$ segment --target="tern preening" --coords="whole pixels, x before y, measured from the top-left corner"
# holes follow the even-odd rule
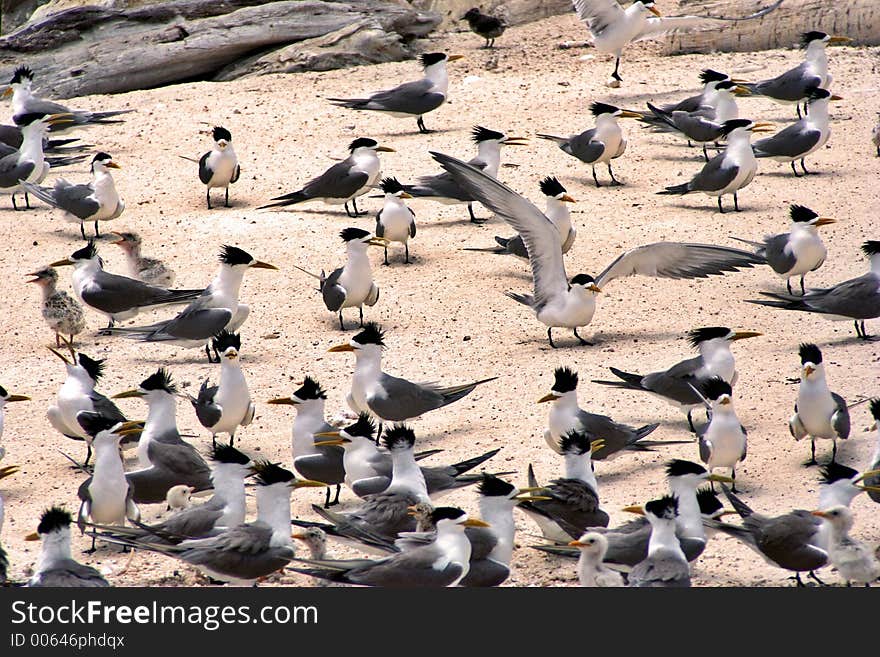
[[[187,347],[204,347],[210,362],[219,362],[219,354],[212,358],[210,347],[210,340],[221,331],[235,332],[246,320],[250,312],[250,306],[239,301],[240,289],[244,275],[250,268],[276,270],[276,266],[255,259],[248,253],[238,247],[223,245],[220,254],[220,267],[210,285],[195,296],[194,300],[174,318],[146,326],[139,327],[111,328],[109,333],[125,335],[145,342],[159,342]]]
[[[654,0],[635,0],[625,11],[617,0],[574,0],[573,5],[579,19],[584,22],[590,31],[594,47],[600,52],[615,54],[615,67],[607,84],[612,87],[619,87],[622,79],[618,72],[622,53],[625,47],[635,41],[659,36],[667,33],[685,30],[707,25],[720,27],[724,21],[748,20],[765,15],[781,4],[781,0],[751,15],[740,18],[733,18],[702,16],[662,16],[655,6]]]
[[[809,113],[802,119],[771,136],[754,142],[753,149],[757,158],[770,158],[776,161],[789,163],[795,176],[800,177],[795,167],[795,161],[799,160],[804,176],[810,173],[805,167],[805,157],[823,147],[827,142],[831,133],[829,124],[828,101],[841,100],[841,96],[833,95],[825,89],[816,88],[808,91],[806,103]]]
[[[539,138],[555,141],[562,151],[590,165],[592,169],[592,174],[596,187],[600,187],[595,168],[596,164],[605,163],[611,178],[611,185],[622,185],[614,176],[611,166],[611,160],[620,157],[626,150],[627,142],[617,121],[620,118],[640,118],[640,114],[600,102],[593,102],[590,106],[590,112],[595,116],[595,127],[578,134],[574,134],[565,137],[538,133]]]
[[[678,514],[678,499],[673,496],[665,496],[641,506],[628,507],[623,510],[645,516],[650,523],[651,529],[647,557],[633,567],[628,576],[628,587],[691,587],[690,574],[688,562],[676,534],[676,521]]]
[[[736,465],[745,460],[747,453],[747,433],[737,416],[733,404],[733,392],[729,383],[719,377],[713,377],[703,385],[701,391],[710,405],[711,415],[708,425],[701,431],[698,438],[700,458],[711,474],[716,468],[729,468],[731,472],[732,491],[736,493]]]
[[[442,52],[421,54],[419,59],[424,71],[424,76],[421,80],[405,83],[391,89],[375,93],[365,98],[344,99],[340,98],[327,98],[336,105],[350,109],[375,111],[401,118],[417,118],[417,125],[420,133],[432,132],[425,127],[423,115],[440,107],[446,101],[448,93],[448,78],[447,63],[461,59],[463,55],[448,55]]]
[[[415,198],[425,198],[445,204],[467,204],[471,222],[476,223],[485,223],[489,219],[478,219],[473,212],[472,203],[478,200],[453,177],[447,170],[439,174],[419,177],[415,185],[404,185],[404,190]],[[494,178],[499,174],[501,147],[506,145],[515,146],[526,145],[525,138],[509,137],[502,133],[479,126],[475,126],[472,131],[472,137],[478,148],[478,154],[467,163]]]
[[[42,542],[39,560],[35,566],[33,574],[27,582],[27,587],[110,587],[109,583],[97,569],[80,563],[71,557],[71,531],[72,517],[69,512],[59,506],[52,506],[43,512],[36,532],[27,536],[25,540]]]
[[[110,273],[105,271],[103,261],[98,254],[94,241],[90,240],[86,246],[76,251],[68,258],[51,263],[50,267],[74,265],[72,281],[75,294],[82,303],[108,317],[108,329],[113,327],[116,322],[135,317],[141,309],[171,304],[186,303],[202,294],[202,290],[169,290],[165,288],[149,285],[138,280]]]
[[[362,214],[357,207],[356,198],[368,192],[377,185],[381,176],[381,165],[377,152],[396,152],[392,148],[379,145],[376,140],[368,138],[357,138],[349,144],[350,155],[307,183],[302,189],[271,199],[276,202],[261,206],[257,209],[264,209],[289,206],[310,201],[320,201],[333,205],[344,204],[348,217],[356,217]],[[352,202],[352,211],[347,205]]]
[[[409,265],[409,239],[415,237],[416,233],[415,213],[406,204],[404,200],[413,196],[405,191],[397,179],[392,177],[382,179],[380,186],[384,194],[385,202],[383,207],[376,216],[376,226],[375,233],[376,237],[392,242],[400,243],[405,246],[405,263]],[[384,246],[384,264],[388,266],[387,242]]]
[[[367,231],[354,227],[347,227],[340,232],[340,237],[346,246],[347,261],[343,266],[335,269],[327,276],[323,271],[318,275],[296,266],[296,268],[319,281],[319,288],[325,305],[329,311],[337,313],[341,330],[345,330],[342,312],[343,308],[358,308],[360,324],[363,327],[363,305],[372,306],[376,304],[379,298],[380,290],[373,280],[372,269],[367,251],[368,246],[386,247],[386,259],[388,240],[372,235]]]
[[[621,380],[617,381],[594,380],[594,382],[619,388],[647,392],[664,400],[686,413],[691,431],[696,431],[691,417],[693,410],[703,406],[703,401],[698,391],[713,377],[718,377],[734,386],[737,377],[734,357],[730,350],[730,344],[734,341],[763,335],[752,331],[734,331],[726,327],[704,327],[689,331],[688,336],[689,343],[700,352],[698,356],[682,361],[666,370],[643,375],[630,373],[614,368],[609,369]]]
[[[332,347],[329,352],[354,352],[356,360],[351,389],[347,397],[348,405],[356,412],[367,412],[385,422],[399,422],[417,418],[425,413],[445,406],[459,400],[469,394],[479,385],[497,379],[492,377],[466,384],[444,387],[434,383],[416,383],[384,373],[381,367],[382,353],[384,346],[384,332],[379,325],[373,322],[367,322],[363,329],[347,343]]]
[[[125,255],[131,277],[148,284],[167,288],[174,284],[175,272],[159,259],[148,257],[142,255],[142,238],[135,232],[114,232],[113,236],[118,238],[111,243],[119,247]]]
[[[595,310],[596,296],[606,284],[617,278],[638,274],[656,277],[681,279],[700,278],[762,263],[763,259],[743,250],[711,245],[667,242],[660,242],[632,249],[618,256],[595,278],[581,273],[570,279],[566,275],[562,254],[562,244],[557,227],[530,202],[497,180],[467,163],[440,153],[432,152],[433,157],[448,171],[452,178],[485,206],[503,218],[520,234],[527,249],[534,279],[534,295],[507,293],[514,300],[533,309],[539,321],[546,325],[549,342],[553,348],[552,329],[556,327],[570,328],[582,344],[590,344],[578,334],[577,329],[591,323]]]
[[[791,232],[767,236],[762,242],[755,242],[738,238],[732,238],[751,245],[756,248],[757,255],[765,257],[769,266],[781,277],[785,279],[788,293],[792,294],[790,278],[800,276],[801,293],[805,295],[804,278],[807,273],[817,270],[825,262],[827,250],[817,230],[819,227],[836,223],[834,219],[820,216],[814,211],[804,206],[793,204],[790,208]]]
[[[733,195],[735,211],[740,211],[738,203],[738,192],[752,182],[757,170],[757,162],[750,139],[753,132],[766,132],[770,124],[753,122],[748,119],[733,119],[725,122],[720,136],[727,138],[727,146],[724,151],[711,158],[691,180],[685,183],[666,187],[659,195],[683,195],[698,192],[717,197],[719,212],[723,213],[722,196],[729,194]]]
[[[125,208],[125,203],[119,196],[109,169],[120,169],[110,154],[100,152],[94,156],[91,164],[92,182],[84,184],[73,184],[62,178],[57,178],[53,187],[43,187],[26,181],[22,183],[22,188],[51,206],[64,211],[63,218],[68,222],[80,224],[82,238],[86,239],[84,224],[94,222],[95,237],[99,237],[99,222],[113,220],[120,216]]]
[[[57,289],[58,275],[55,269],[51,267],[45,267],[27,275],[35,277],[27,282],[37,284],[42,292],[41,313],[45,322],[54,333],[56,347],[61,347],[61,335],[67,336],[68,340],[72,345],[75,336],[83,332],[86,326],[84,313],[81,305],[70,295],[66,291]]]
[[[211,188],[223,188],[225,192],[225,207],[230,207],[229,200],[229,185],[238,181],[241,173],[238,158],[233,147],[231,133],[227,129],[218,126],[213,128],[212,135],[214,146],[211,151],[205,152],[198,161],[199,167],[199,179],[206,187],[206,197],[208,209],[212,209],[210,194]]]
[[[754,95],[765,96],[780,104],[796,104],[799,119],[801,115],[800,103],[806,101],[811,90],[817,88],[827,89],[831,85],[832,77],[828,70],[827,54],[825,48],[827,44],[847,43],[853,40],[848,37],[831,36],[821,31],[812,31],[801,34],[801,43],[805,50],[805,61],[795,67],[776,77],[755,83],[743,83]]]
[[[495,39],[501,36],[504,32],[507,26],[503,20],[495,16],[482,13],[479,8],[475,7],[468,10],[459,20],[467,21],[471,31],[485,39],[484,49],[493,48]]]
[[[870,240],[862,244],[861,250],[870,260],[870,271],[858,277],[850,279],[826,288],[813,288],[801,296],[788,295],[766,292],[761,293],[773,300],[746,300],[750,303],[788,310],[796,310],[820,314],[834,321],[853,321],[857,337],[864,340],[871,340],[865,329],[865,320],[880,317],[880,241]]]

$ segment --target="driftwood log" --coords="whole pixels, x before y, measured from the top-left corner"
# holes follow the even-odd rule
[[[413,56],[407,43],[430,32],[441,22],[438,14],[413,9],[405,2],[377,0],[302,0],[268,3],[257,0],[179,0],[130,9],[109,9],[93,6],[83,6],[59,12],[0,38],[0,80],[9,79],[15,66],[27,65],[37,72],[34,84],[37,91],[53,98],[67,98],[81,95],[114,93],[157,86],[197,78],[209,79],[235,63],[301,41],[319,38],[354,25],[370,25],[375,32],[393,36],[382,54],[390,59]],[[355,56],[340,59],[342,65],[376,61],[375,53],[357,62]]]

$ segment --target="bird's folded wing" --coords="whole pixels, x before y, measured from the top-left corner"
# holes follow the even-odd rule
[[[308,198],[345,198],[353,195],[359,190],[365,186],[369,179],[367,172],[352,170],[353,161],[349,158],[332,166],[322,174],[308,182],[302,190]]]
[[[771,137],[756,141],[753,146],[757,155],[764,154],[774,156],[797,157],[805,153],[815,146],[821,137],[821,130],[804,130],[802,124],[798,123],[789,126]]]
[[[444,94],[433,91],[434,84],[426,79],[405,83],[393,89],[376,93],[371,97],[365,107],[369,109],[375,109],[412,114],[421,114],[436,108],[445,100]]]
[[[185,310],[162,327],[161,331],[175,338],[196,340],[207,339],[214,335],[224,328],[232,318],[232,313],[226,308],[209,308],[205,309]]]

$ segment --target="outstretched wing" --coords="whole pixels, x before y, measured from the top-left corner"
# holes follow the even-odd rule
[[[579,19],[585,23],[594,37],[598,36],[609,27],[622,20],[624,16],[624,11],[616,0],[573,0],[573,7]]]
[[[553,223],[530,202],[494,178],[466,163],[453,157],[432,151],[432,155],[460,186],[491,211],[500,216],[516,230],[522,238],[528,252],[534,279],[535,307],[541,308],[554,296],[568,290],[568,281],[564,267],[560,235]]]
[[[714,274],[718,275],[764,263],[764,259],[748,251],[727,247],[702,244],[667,242],[659,242],[631,249],[617,257],[596,279],[596,286],[602,287],[614,279],[637,274],[647,276],[678,279],[691,278],[703,278]]]
[[[777,0],[774,3],[747,16],[739,17],[710,16],[704,15],[667,16],[653,17],[648,18],[642,31],[634,40],[640,40],[666,34],[697,28],[714,26],[719,29],[727,22],[735,22],[760,18],[776,9],[784,0]]]

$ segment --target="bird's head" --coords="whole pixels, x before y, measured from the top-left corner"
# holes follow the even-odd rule
[[[527,145],[527,138],[507,136],[503,133],[480,126],[475,126],[472,130],[472,139],[480,148],[484,145],[492,145],[498,147],[503,145],[520,146]]]
[[[369,138],[358,138],[349,143],[349,149],[352,155],[363,152],[370,152],[374,154],[377,152],[395,152],[395,150],[389,147],[384,146],[380,146],[376,140]]]
[[[413,449],[415,442],[415,435],[413,430],[404,424],[398,423],[385,430],[382,440],[383,444],[392,454],[396,452],[401,452]]]
[[[76,419],[81,428],[92,438],[93,444],[98,445],[103,443],[110,444],[118,444],[123,437],[131,435],[139,435],[143,430],[142,423],[126,421],[121,422],[92,411],[79,411],[76,415]]]
[[[637,118],[642,115],[633,111],[623,109],[609,104],[596,101],[590,104],[590,111],[598,121],[607,118]]]
[[[70,266],[79,267],[96,261],[101,267],[103,264],[99,256],[93,240],[89,240],[86,246],[74,252],[67,258],[54,262],[49,265],[51,267]]]
[[[817,87],[813,87],[807,91],[807,102],[810,106],[816,103],[843,100],[843,97],[832,93],[829,90]]]
[[[385,195],[394,197],[400,199],[405,199],[412,198],[411,194],[410,194],[404,190],[400,182],[394,177],[387,177],[382,179],[380,186]]]
[[[719,72],[712,69],[703,69],[699,76],[701,82],[705,85],[726,81],[731,79],[729,75],[724,73]]]
[[[549,176],[541,180],[539,186],[543,195],[549,199],[553,199],[560,202],[575,203],[575,199],[568,194],[565,188],[556,177]]]
[[[467,20],[469,21],[477,19],[482,15],[478,8],[475,7],[470,9],[462,16],[460,20]]]
[[[241,345],[240,334],[228,332],[224,329],[212,338],[212,343],[213,349],[220,354],[221,358],[229,361],[238,360]]]
[[[218,441],[212,447],[210,457],[215,464],[223,465],[250,466],[252,463],[252,459],[242,452],[227,443],[223,443]]]
[[[277,267],[268,263],[257,260],[247,252],[237,247],[228,245],[222,245],[219,259],[222,265],[234,269],[245,270],[249,268],[256,268],[277,270]]]
[[[638,6],[642,11],[646,13],[650,13],[657,17],[661,17],[663,15],[656,9],[654,0],[635,0],[634,5]]]
[[[326,392],[321,386],[316,379],[310,376],[306,376],[301,385],[290,397],[271,399],[267,403],[275,405],[300,405],[315,401],[326,400]]]
[[[810,381],[822,378],[824,374],[823,358],[820,350],[815,344],[809,343],[802,343],[799,348],[799,354],[802,364],[801,379]]]
[[[667,495],[655,500],[649,501],[643,506],[634,506],[623,508],[624,511],[641,515],[645,515],[650,521],[654,522],[657,520],[675,520],[678,514],[678,501],[677,497]]]
[[[9,81],[8,86],[3,93],[4,97],[12,95],[17,88],[25,88],[30,89],[34,76],[33,70],[26,66],[19,66],[14,71],[12,76]]]
[[[716,92],[719,93],[728,95],[728,97],[735,96],[745,96],[752,95],[748,88],[742,86],[731,80],[727,79],[719,82],[715,86]]]
[[[568,546],[578,547],[582,552],[593,555],[604,555],[608,547],[608,539],[603,535],[596,532],[586,532],[579,539],[569,542]]]
[[[834,219],[825,217],[821,217],[813,210],[805,206],[793,204],[790,207],[790,217],[793,229],[808,228],[813,228],[836,223]]]
[[[745,136],[751,133],[772,132],[773,128],[772,124],[759,122],[755,122],[749,119],[741,119],[737,118],[728,120],[723,123],[721,130],[722,134],[726,135],[730,138],[738,135]]]
[[[852,38],[844,36],[833,36],[821,31],[809,31],[801,34],[801,44],[805,49],[818,48],[823,48],[827,45],[832,44],[843,44],[853,42]]]
[[[382,350],[385,345],[384,340],[385,332],[377,322],[366,322],[360,332],[353,336],[348,343],[343,344],[332,347],[327,351],[332,352],[355,352],[356,356],[366,355],[379,356]]]
[[[127,253],[129,253],[136,249],[141,245],[142,241],[139,235],[133,232],[116,232],[112,233],[115,240],[110,243],[119,247]]]
[[[560,367],[555,369],[554,374],[554,383],[551,389],[550,393],[538,400],[539,403],[551,402],[566,396],[576,395],[576,391],[578,383],[578,373],[567,367]]]
[[[340,236],[344,243],[350,248],[364,249],[368,246],[378,246],[382,247],[387,246],[388,240],[374,236],[369,232],[359,228],[353,227],[347,227],[340,232]]]
[[[595,295],[603,291],[596,285],[595,280],[592,276],[585,274],[578,274],[569,280],[569,285],[571,289]]]
[[[57,285],[58,277],[57,271],[52,267],[46,267],[30,273],[26,275],[34,277],[33,279],[27,281],[27,283],[33,283],[38,285],[41,287],[54,287]]]
[[[705,467],[696,463],[690,461],[679,459],[673,459],[668,462],[666,466],[666,475],[671,490],[676,491],[683,487],[695,490],[701,485],[708,481],[732,483],[733,479],[719,475],[710,474]]]
[[[713,377],[705,382],[702,387],[702,393],[711,404],[713,408],[732,409],[732,389],[729,383],[720,377]]]
[[[437,507],[431,513],[430,519],[437,528],[439,532],[448,531],[455,526],[463,529],[467,527],[489,527],[489,524],[477,519],[470,519],[465,511],[456,507]]]
[[[41,514],[39,523],[36,532],[30,534],[25,537],[26,541],[46,540],[56,536],[69,535],[70,529],[72,522],[72,514],[65,509],[59,506],[52,506]]]
[[[72,123],[73,119],[71,113],[64,113],[48,114],[40,112],[14,115],[13,119],[16,125],[22,129],[22,132],[36,132],[45,135],[52,126]]]
[[[143,399],[148,403],[154,400],[177,394],[178,390],[172,379],[170,372],[167,369],[160,367],[157,371],[142,381],[137,388],[113,395],[113,399],[134,398],[139,398]]]
[[[687,338],[692,347],[698,349],[701,353],[706,354],[718,349],[728,349],[731,342],[749,338],[761,336],[763,334],[752,331],[734,331],[727,327],[702,327],[688,331]]]
[[[113,161],[112,156],[103,152],[99,152],[94,157],[91,164],[91,169],[93,173],[108,173],[108,169],[120,169],[121,167]]]
[[[1,384],[0,387],[0,410],[8,403],[13,402],[29,401],[31,398],[23,395],[13,394],[9,393]]]
[[[232,143],[232,137],[230,132],[226,129],[219,126],[213,127],[212,136],[217,148],[222,151],[226,149]]]
[[[419,56],[419,60],[422,66],[426,71],[432,67],[445,67],[446,63],[458,60],[463,58],[463,55],[448,55],[442,52],[436,52],[432,53],[426,53]]]

